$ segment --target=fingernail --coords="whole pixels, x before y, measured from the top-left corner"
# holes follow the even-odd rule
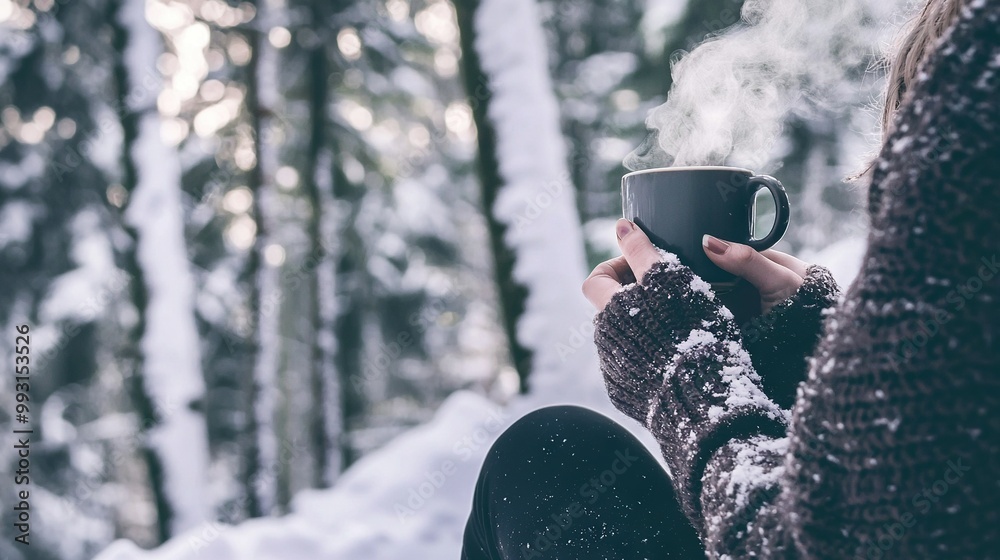
[[[719,255],[724,254],[730,246],[728,243],[710,235],[706,234],[703,237],[703,246],[713,253]]]
[[[635,226],[632,222],[626,219],[622,218],[617,221],[616,226],[616,232],[618,239],[623,239],[627,235],[634,230]]]

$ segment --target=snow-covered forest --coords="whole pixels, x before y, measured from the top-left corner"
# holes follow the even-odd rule
[[[878,58],[905,14],[906,2],[795,0],[466,0],[0,0],[0,315],[5,374],[0,380],[0,559],[389,559],[456,558],[479,464],[493,439],[520,415],[544,404],[572,401],[622,419],[607,401],[592,347],[592,311],[579,290],[590,267],[618,253],[612,225],[621,212],[619,187],[626,157],[639,166],[665,163],[646,129],[695,131],[670,139],[687,150],[707,139],[696,119],[704,108],[722,160],[778,176],[790,192],[792,223],[778,248],[830,267],[844,284],[851,279],[863,251],[862,191],[843,180],[863,167],[878,138],[875,102],[882,84]],[[30,332],[30,374],[25,384],[15,378],[16,337],[25,324]],[[16,430],[30,428],[30,484],[15,484],[20,462]],[[30,488],[30,546],[18,541],[18,492]],[[740,95],[746,89],[768,90],[758,113]],[[739,86],[731,93],[705,86],[714,76]],[[758,63],[784,73],[760,83]],[[677,124],[677,115],[694,115],[691,127]],[[736,124],[756,135],[730,135]]]

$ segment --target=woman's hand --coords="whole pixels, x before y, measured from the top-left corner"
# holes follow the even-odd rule
[[[629,220],[619,219],[616,224],[616,235],[623,255],[598,264],[585,281],[582,288],[585,296],[600,313],[612,297],[623,285],[640,281],[652,265],[660,259],[660,254],[645,234]]]
[[[778,251],[770,250],[759,252],[745,245],[723,241],[706,234],[703,244],[706,255],[719,267],[745,279],[756,288],[760,295],[762,312],[766,312],[795,293],[805,278],[808,265],[799,259]],[[583,284],[583,293],[600,313],[612,297],[623,285],[642,280],[645,274],[654,263],[661,259],[659,252],[644,233],[629,220],[619,219],[616,225],[616,232],[622,255],[599,264]]]
[[[746,245],[721,240],[706,234],[703,238],[703,248],[707,256],[719,267],[748,281],[760,293],[761,313],[767,313],[770,309],[793,295],[802,284],[807,274],[808,264],[788,254],[770,249],[760,252]]]

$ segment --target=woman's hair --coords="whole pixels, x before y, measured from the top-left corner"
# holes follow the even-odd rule
[[[903,27],[895,43],[890,47],[884,63],[887,68],[887,77],[880,122],[882,143],[886,140],[891,132],[894,117],[902,102],[905,95],[917,77],[921,62],[947,30],[958,14],[961,8],[962,0],[928,0],[920,11]],[[858,173],[847,178],[848,181],[854,181],[868,177],[876,164],[874,156],[864,169]]]
[[[887,79],[881,123],[883,141],[891,131],[893,118],[901,103],[905,94],[910,88],[917,76],[920,64],[924,58],[933,48],[954,20],[961,8],[961,0],[928,0],[917,16],[912,19],[905,28],[889,57]]]

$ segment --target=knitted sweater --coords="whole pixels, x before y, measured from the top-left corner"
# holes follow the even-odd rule
[[[607,389],[615,407],[645,425],[660,443],[683,509],[702,536],[709,558],[1000,559],[1000,218],[1000,0],[967,0],[960,17],[926,62],[899,114],[872,176],[868,248],[859,275],[839,304],[835,304],[835,287],[824,269],[813,267],[799,292],[753,325],[741,329],[704,282],[668,253],[636,284],[627,284],[595,319],[595,336]]]

